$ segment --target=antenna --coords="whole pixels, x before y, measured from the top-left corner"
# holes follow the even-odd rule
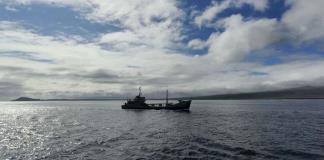
[[[141,87],[139,87],[139,94],[140,98],[142,94],[141,90]]]

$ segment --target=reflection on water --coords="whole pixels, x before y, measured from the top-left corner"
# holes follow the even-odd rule
[[[324,105],[323,100],[247,100],[243,101],[193,101],[191,112],[159,110],[120,110],[121,101],[59,102],[0,102],[0,159],[187,159],[310,159],[324,159]]]

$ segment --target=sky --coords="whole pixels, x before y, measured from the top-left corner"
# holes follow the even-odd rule
[[[263,91],[308,86],[324,86],[324,19],[323,0],[162,0],[130,0],[126,1],[116,0],[0,0],[0,100],[7,100],[23,96],[39,98],[78,98],[131,97],[137,93],[137,88],[141,85],[145,96],[152,97],[161,97],[168,88],[171,97]]]

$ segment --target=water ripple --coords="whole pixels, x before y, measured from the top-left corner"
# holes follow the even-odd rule
[[[120,110],[120,101],[100,102],[41,102],[17,103],[13,102],[1,105],[0,116],[0,159],[22,159],[26,160],[69,159],[140,159],[144,160],[159,159],[232,159],[238,160],[257,159],[286,159],[290,160],[301,159],[323,159],[324,141],[323,137],[324,111],[323,101],[195,101],[191,112],[179,112],[155,110],[151,111],[130,111]]]

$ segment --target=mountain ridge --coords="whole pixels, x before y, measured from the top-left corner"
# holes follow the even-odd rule
[[[182,98],[186,99],[207,100],[228,99],[324,99],[324,86],[317,87],[309,86],[303,86],[305,87],[292,88],[279,90],[269,91],[252,92],[244,93],[221,94],[213,95],[199,96],[185,97]]]
[[[324,86],[317,87],[309,86],[303,86],[305,87],[292,88],[279,90],[269,91],[254,92],[242,93],[220,94],[215,95],[197,96],[186,97],[174,98],[170,98],[171,100],[180,99],[204,100],[219,100],[252,99],[324,99]],[[121,100],[126,100],[126,98],[83,98],[77,99],[79,98],[73,99],[37,99],[26,97],[22,97],[12,100],[13,101],[98,101]],[[160,98],[156,98],[154,99],[147,99],[150,100],[163,100],[163,98],[159,99]]]

